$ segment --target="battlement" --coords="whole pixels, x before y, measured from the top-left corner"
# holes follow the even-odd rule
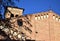
[[[34,18],[34,20],[39,21],[39,20],[43,20],[48,19],[46,20],[50,19],[54,21],[56,21],[60,22],[60,16],[52,11],[51,9],[50,11],[37,13],[29,15],[26,16],[30,16],[30,20],[32,18]]]

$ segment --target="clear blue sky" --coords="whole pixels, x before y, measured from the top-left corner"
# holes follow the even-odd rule
[[[15,1],[16,4],[15,5],[20,8],[23,8],[24,10],[24,11],[23,15],[35,13],[40,12],[47,11],[51,9],[51,10],[60,15],[60,0],[21,0],[18,2]],[[4,12],[4,8],[3,7],[2,11],[3,13]],[[2,12],[3,17],[4,15]]]
[[[18,7],[23,8],[25,9],[23,14],[30,14],[40,12],[47,11],[51,9],[52,10],[58,14],[60,15],[60,0],[20,0],[19,4],[18,2],[17,5]]]

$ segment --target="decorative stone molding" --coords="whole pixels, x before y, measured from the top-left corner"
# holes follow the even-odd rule
[[[59,17],[59,21],[60,23],[60,19]]]
[[[13,34],[13,30],[10,30],[10,33]]]
[[[40,20],[40,16],[38,16],[38,20]]]
[[[19,33],[15,32],[14,31],[13,36],[15,36]]]
[[[43,19],[43,15],[41,15],[41,19]]]
[[[21,38],[22,37],[19,33],[18,36],[18,38]]]
[[[45,19],[49,17],[48,14],[43,14],[45,15],[41,15],[35,16],[35,20]]]
[[[55,19],[55,15],[53,15],[53,19]]]
[[[57,22],[59,18],[56,16],[56,20]]]
[[[53,19],[59,22],[60,22],[60,17],[56,15],[53,15]]]
[[[35,20],[38,20],[38,18],[39,17],[35,16]]]
[[[47,15],[47,19],[49,17],[47,13],[46,17]]]
[[[0,25],[0,29],[3,29],[5,27],[1,26]]]
[[[45,20],[46,16],[44,13],[44,18]]]

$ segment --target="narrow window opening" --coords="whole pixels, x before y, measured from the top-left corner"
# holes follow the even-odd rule
[[[14,16],[17,17],[18,17],[18,15]]]
[[[12,15],[11,13],[11,17],[14,17],[13,13]]]
[[[23,25],[23,23],[22,19],[18,19],[20,20],[17,20],[18,25],[21,26]]]

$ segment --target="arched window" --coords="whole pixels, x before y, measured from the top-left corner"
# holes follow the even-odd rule
[[[13,13],[12,15],[11,13],[11,17],[14,17]]]
[[[18,19],[20,20],[17,20],[17,24],[20,26],[24,25],[23,24],[23,23],[22,19]]]

